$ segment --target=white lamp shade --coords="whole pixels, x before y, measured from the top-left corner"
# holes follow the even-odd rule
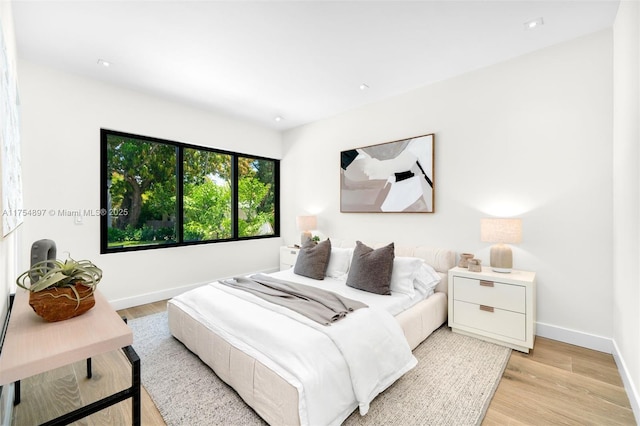
[[[296,216],[296,222],[298,230],[302,231],[306,231],[315,230],[317,227],[317,217],[312,215],[308,216]]]
[[[522,242],[522,223],[521,219],[507,218],[481,218],[481,241],[486,242],[509,244],[516,244]]]

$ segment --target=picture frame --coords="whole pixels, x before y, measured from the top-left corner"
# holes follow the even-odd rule
[[[340,155],[340,211],[346,213],[434,213],[434,155],[435,135],[432,133],[415,137],[342,151]]]
[[[9,61],[7,49],[3,36],[2,26],[0,26],[0,154],[0,168],[1,172],[0,179],[0,209],[2,213],[2,229],[1,236],[5,237],[23,223],[24,219],[21,166],[19,120],[19,101],[16,77]]]

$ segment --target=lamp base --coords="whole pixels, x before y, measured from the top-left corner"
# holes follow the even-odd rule
[[[303,231],[301,234],[301,245],[304,245],[304,243],[312,238],[312,233],[309,231]]]
[[[496,244],[491,247],[490,256],[490,265],[493,271],[501,273],[510,273],[512,270],[513,262],[512,255],[512,251],[510,247],[504,244]]]

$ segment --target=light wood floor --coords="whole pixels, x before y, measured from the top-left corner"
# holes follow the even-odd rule
[[[507,366],[483,422],[483,426],[507,425],[637,425],[629,401],[612,355],[539,337],[535,339],[534,350],[529,354],[513,351]]]
[[[514,350],[483,422],[483,426],[506,425],[636,425],[633,415],[612,355],[537,337],[533,352],[527,355]],[[86,379],[85,363],[81,362],[22,381],[22,402],[14,410],[13,426],[24,426],[38,424],[116,391],[130,386],[130,367],[125,357],[119,351],[93,358],[93,379]],[[78,425],[122,425],[131,424],[131,406],[128,400],[74,423]],[[161,426],[165,424],[149,395],[143,389],[142,408],[142,425]],[[166,310],[166,301],[118,311],[120,315],[129,319],[137,318]]]

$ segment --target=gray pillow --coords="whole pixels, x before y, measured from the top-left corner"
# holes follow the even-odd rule
[[[391,294],[390,287],[394,256],[394,242],[388,245],[374,250],[357,240],[348,275],[346,284],[351,287],[376,294],[387,295]]]
[[[300,275],[319,280],[323,280],[325,276],[331,252],[331,243],[329,239],[318,243],[308,239],[302,246],[299,252],[294,268],[294,273]]]

